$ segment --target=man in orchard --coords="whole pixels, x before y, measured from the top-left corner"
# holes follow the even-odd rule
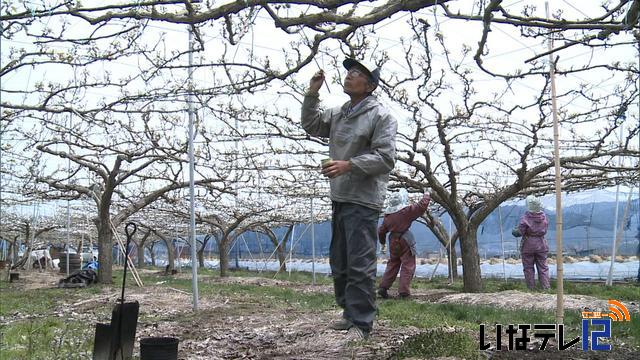
[[[395,141],[397,122],[372,93],[379,85],[380,69],[367,66],[353,59],[345,59],[343,65],[347,71],[343,86],[350,100],[339,107],[323,110],[319,108],[319,91],[325,79],[323,70],[318,71],[312,78],[302,106],[301,122],[304,129],[309,135],[329,138],[329,149],[331,160],[323,161],[321,173],[330,180],[332,207],[332,238],[330,248],[330,262],[337,304],[343,309],[342,319],[332,324],[331,328],[337,330],[347,330],[358,338],[366,339],[371,331],[376,314],[375,293],[377,223],[384,201],[389,175],[395,164]]]

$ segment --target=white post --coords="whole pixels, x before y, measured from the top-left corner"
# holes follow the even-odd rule
[[[71,224],[70,209],[70,200],[67,200],[67,221],[66,242],[66,275],[69,276],[70,272],[69,263],[70,255],[69,257],[70,248],[69,243],[70,245],[70,228]]]
[[[173,252],[174,250],[174,266],[177,261],[178,268],[180,271],[179,253],[179,249],[180,249],[178,241],[179,238],[177,230],[177,223],[174,222],[174,234],[170,247],[171,245]],[[167,264],[169,264],[169,255],[167,251]],[[182,195],[183,194],[178,195],[181,197]],[[169,251],[169,249],[166,250]],[[175,246],[174,244],[175,241]]]
[[[2,206],[3,202],[2,197],[2,188],[3,190],[2,176],[3,172],[0,170],[0,228],[2,228],[2,223],[3,225],[2,219],[5,217],[1,216],[2,214]],[[3,169],[2,168],[2,153],[3,155],[2,147],[3,149],[2,142],[2,133],[3,135],[2,123],[0,123],[0,169]],[[8,249],[6,249],[8,247],[8,242],[3,242],[3,248],[7,251],[2,253],[4,253],[8,254]],[[4,257],[3,260],[7,261],[7,265],[5,265],[10,267],[11,261],[6,257]],[[0,106],[0,112],[2,111]]]
[[[449,230],[448,234],[449,242],[449,254],[448,258],[449,266],[449,270],[450,284],[453,284],[454,279],[453,275],[454,271],[453,267],[458,265],[453,263],[452,255],[452,251],[453,247],[452,244],[453,240],[452,233],[452,223],[451,214],[448,214],[449,218]]]
[[[35,239],[35,235],[37,224],[37,202],[34,202],[33,207],[33,213],[31,223],[30,239],[26,239],[30,245],[25,247],[25,254],[27,259],[26,264],[27,271],[31,271],[33,263],[31,257],[31,253],[33,250]],[[39,264],[39,258],[38,261]]]
[[[295,241],[295,224],[293,224],[290,240],[290,243],[289,248],[290,246],[289,255],[289,262],[288,271],[289,277],[291,276],[292,258],[292,253]]]
[[[84,230],[81,234],[81,237],[80,244],[78,252],[80,259],[80,269],[82,269],[83,261],[83,255],[82,257],[83,252],[82,252],[84,244]]]
[[[192,278],[193,304],[193,310],[198,311],[198,277],[197,248],[195,232],[195,204],[194,181],[194,170],[195,166],[194,151],[194,117],[192,100],[193,84],[193,38],[192,29],[189,29],[189,60],[188,79],[189,89],[187,103],[188,101],[188,113],[189,117],[188,132],[189,171],[190,179],[189,183],[190,195],[190,224],[191,256]]]
[[[503,274],[505,283],[507,279],[506,274],[505,260],[504,245],[503,223],[502,213],[501,210],[501,206],[499,206],[498,209],[499,218],[500,226],[500,240],[502,256]]]
[[[70,255],[69,257],[70,247],[69,248],[70,241],[70,228],[71,224],[70,209],[70,200],[67,200],[67,221],[66,244],[66,275],[69,276],[70,272],[69,263]],[[68,141],[71,142],[71,132],[72,116],[73,115],[69,114],[69,137]],[[67,172],[69,176],[71,175],[70,164],[70,158],[68,158]],[[71,152],[70,144],[68,144],[69,156]]]
[[[563,284],[563,253],[562,230],[563,221],[561,196],[562,192],[561,181],[560,154],[559,153],[559,128],[557,112],[555,76],[555,65],[553,59],[553,40],[550,36],[548,44],[549,52],[549,69],[551,85],[551,93],[553,124],[555,181],[556,203],[556,242],[557,264],[557,288],[556,311],[556,324],[562,324],[564,317]],[[545,2],[546,17],[549,18],[549,3]]]
[[[618,225],[619,209],[619,191],[620,185],[617,183],[616,190],[614,217],[613,232],[612,245],[610,266],[606,282],[607,287],[612,285],[612,278],[617,249],[616,250],[617,229]],[[623,125],[621,125],[620,130],[620,144],[622,148],[623,134]],[[622,165],[622,160],[620,157],[619,161],[619,165]],[[632,192],[632,189],[629,190]]]

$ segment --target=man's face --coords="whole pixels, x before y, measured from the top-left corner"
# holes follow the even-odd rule
[[[368,77],[364,71],[359,69],[356,67],[352,67],[348,72],[345,78],[344,83],[344,92],[351,96],[361,96],[372,92],[375,88],[369,81]]]

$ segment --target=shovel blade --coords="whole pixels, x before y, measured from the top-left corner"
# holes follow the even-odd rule
[[[116,304],[113,310],[110,324],[96,324],[93,355],[93,360],[110,360],[131,359],[133,355],[133,351],[135,340],[135,336],[139,311],[139,303],[136,301]]]
[[[110,360],[112,331],[110,324],[100,323],[96,323],[96,328],[94,340],[93,354],[92,359],[95,360]]]

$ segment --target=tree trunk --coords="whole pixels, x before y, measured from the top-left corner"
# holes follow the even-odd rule
[[[448,275],[449,277],[454,279],[458,278],[457,267],[457,254],[454,242],[451,247],[451,251],[449,251],[449,248],[446,248],[447,255],[450,259],[450,262],[448,262]]]
[[[154,267],[156,267],[156,261],[154,249],[156,243],[154,242],[150,245],[150,249],[151,265]]]
[[[16,239],[14,242],[10,243],[9,251],[11,258],[11,262],[12,264],[16,264],[18,262],[19,254],[18,256],[19,247],[20,245],[18,240]]]
[[[167,250],[168,264],[167,263],[168,268],[166,269],[169,273],[173,270],[175,269],[175,256],[173,246],[171,241],[165,239],[164,242],[166,246]]]
[[[286,271],[286,245],[292,233],[295,224],[290,224],[292,225],[287,226],[287,231],[280,242],[278,241],[277,237],[273,231],[269,228],[265,226],[262,227],[262,232],[267,235],[274,246],[279,262],[279,267],[278,272],[282,272]]]
[[[280,266],[278,272],[285,272],[286,270],[286,256],[285,247],[283,246],[278,246],[276,250],[277,250],[277,254]]]
[[[150,236],[152,232],[151,229],[147,230],[145,234],[136,245],[137,254],[137,258],[138,268],[144,268],[145,264],[145,245]]]
[[[22,268],[29,271],[30,270],[32,265],[31,262],[31,256],[30,256],[32,249],[30,244],[26,244],[25,251],[22,257],[20,258],[13,264],[12,269],[15,269]]]
[[[211,234],[207,234],[204,238],[202,242],[202,246],[197,251],[197,257],[200,268],[204,268],[205,267],[204,260],[204,252],[207,246],[208,242],[211,238]]]
[[[198,263],[200,268],[204,268],[205,264],[204,263],[204,245],[202,248],[197,251],[197,257]]]
[[[99,220],[97,224],[98,236],[98,251],[99,249],[98,259],[99,265],[97,278],[99,283],[108,284],[113,284],[112,273],[112,268],[113,258],[112,254],[113,244],[113,234],[110,226],[109,225],[109,219],[105,220],[107,221]],[[120,251],[119,246],[117,251]]]
[[[144,268],[145,264],[144,250],[145,250],[144,242],[140,243],[142,244],[137,245],[137,268],[140,269]]]
[[[469,226],[467,232],[459,233],[459,237],[461,244],[461,249],[463,272],[463,281],[464,285],[463,288],[465,292],[479,292],[483,289],[480,267],[480,262],[477,244],[477,227]]]
[[[228,277],[228,272],[229,262],[228,249],[230,240],[229,238],[225,238],[220,241],[218,246],[219,250],[220,277]]]

